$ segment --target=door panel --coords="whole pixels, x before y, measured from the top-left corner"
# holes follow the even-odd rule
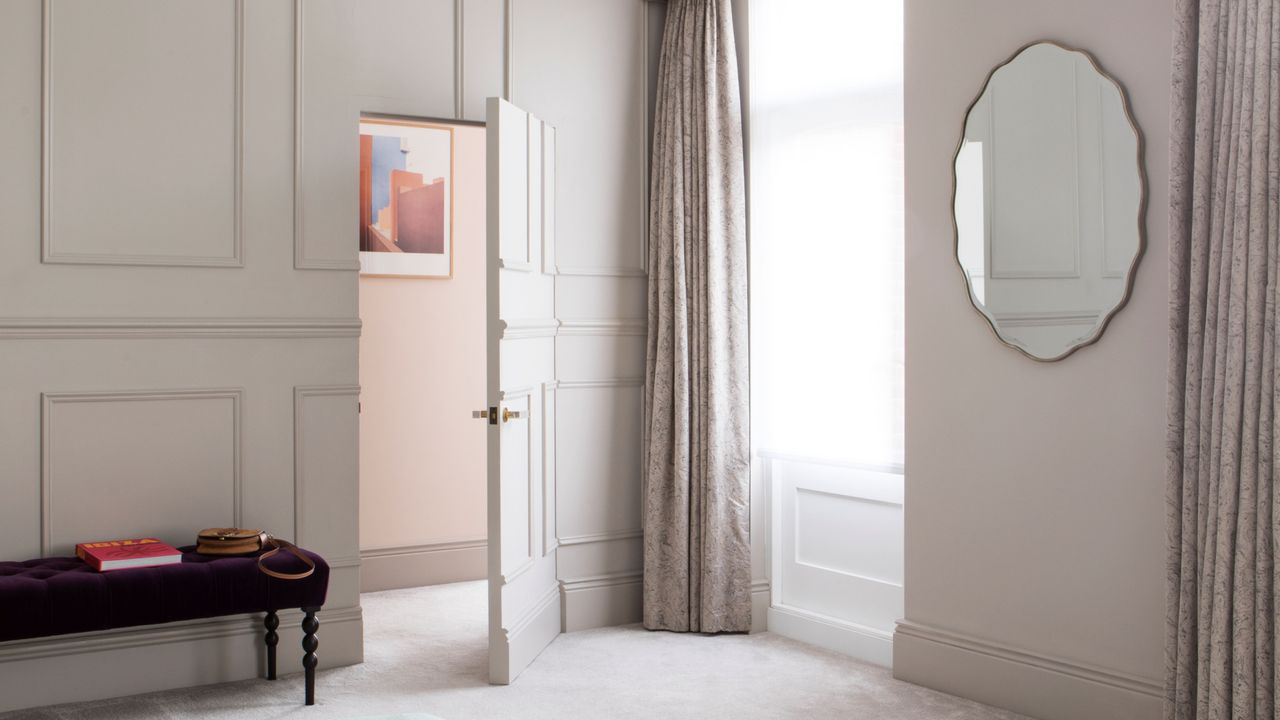
[[[550,130],[543,122],[505,101],[492,97],[487,105],[488,187],[487,392],[496,417],[491,417],[488,448],[490,681],[507,685],[561,632],[560,588],[556,575],[556,545],[547,538],[554,538],[554,485],[548,474],[554,472],[554,423],[545,404],[554,412],[554,339],[558,321],[555,316],[554,281],[541,254],[550,242],[546,222],[555,199],[554,182],[547,182],[546,164],[555,156],[544,152]]]

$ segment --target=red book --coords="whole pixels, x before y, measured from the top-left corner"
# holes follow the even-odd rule
[[[76,555],[92,568],[101,572],[124,569],[180,563],[182,559],[181,552],[155,538],[119,540],[84,543],[76,545]]]

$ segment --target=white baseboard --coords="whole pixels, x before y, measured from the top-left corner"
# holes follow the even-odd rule
[[[900,621],[894,636],[894,676],[899,679],[1045,720],[1156,720],[1162,716],[1162,682],[1083,663],[1053,657],[909,621]]]
[[[768,628],[768,613],[770,602],[770,582],[766,578],[753,581],[751,588],[752,620],[751,633],[767,632]]]
[[[361,592],[369,592],[485,579],[487,575],[487,543],[484,538],[401,547],[370,549],[361,551]]]
[[[642,577],[640,572],[634,571],[560,581],[562,597],[562,625],[564,633],[599,627],[622,625],[640,622],[642,618]]]
[[[239,615],[219,618],[0,643],[0,712],[46,705],[93,700],[261,677],[265,674],[265,650],[261,615]],[[362,609],[351,607],[319,612],[319,669],[325,669],[363,662]],[[281,676],[301,672],[301,611],[280,611],[278,667]],[[324,685],[321,679],[316,692],[323,698]]]
[[[768,609],[768,631],[885,667],[892,667],[894,662],[894,649],[892,635],[886,632],[788,606],[773,606]]]

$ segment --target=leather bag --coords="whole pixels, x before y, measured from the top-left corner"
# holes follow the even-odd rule
[[[208,528],[198,532],[196,553],[208,555],[243,555],[256,553],[267,547],[272,548],[258,557],[257,562],[259,570],[268,576],[284,580],[298,580],[308,577],[315,572],[315,564],[313,560],[290,542],[275,537],[259,529],[229,528]],[[299,559],[308,567],[302,573],[282,573],[268,568],[263,561],[276,555],[282,551],[286,551]]]

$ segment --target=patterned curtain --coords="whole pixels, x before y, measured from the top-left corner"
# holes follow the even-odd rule
[[[729,0],[669,0],[659,70],[651,178],[645,480],[643,492],[644,559],[643,592],[646,628],[701,632],[744,632],[750,629],[748,302],[743,143],[738,78]]]
[[[1280,116],[1280,9],[1273,0],[1178,0],[1175,29],[1171,166],[1171,328],[1168,468],[1169,554],[1165,717],[1172,720],[1276,718],[1276,589],[1275,544],[1279,538],[1273,476],[1280,445],[1275,419],[1277,396],[1276,332],[1277,272],[1280,268]]]

